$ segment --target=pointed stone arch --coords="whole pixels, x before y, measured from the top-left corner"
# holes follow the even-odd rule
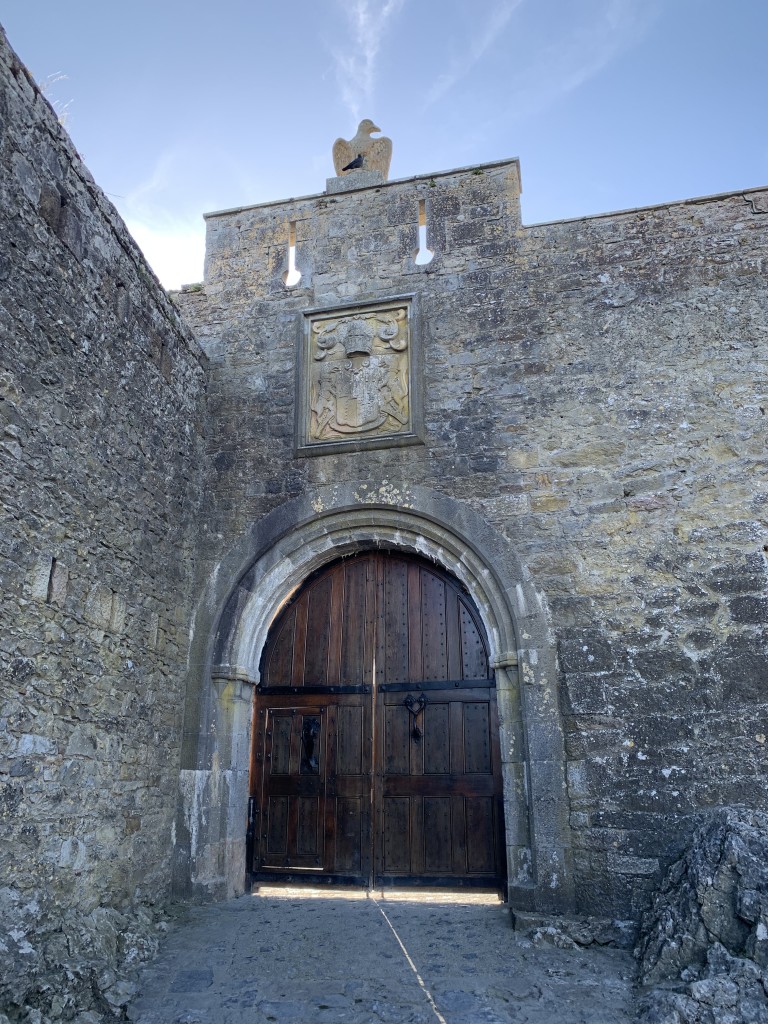
[[[281,607],[312,572],[343,555],[378,546],[413,553],[433,561],[458,578],[472,596],[485,626],[497,681],[507,841],[509,900],[514,908],[567,913],[574,905],[563,741],[554,646],[544,601],[508,541],[471,509],[452,499],[423,487],[396,488],[356,484],[319,488],[278,508],[251,527],[218,564],[201,599],[193,633],[181,778],[181,802],[176,834],[176,882],[178,894],[219,897],[242,891],[245,877],[245,812],[248,789],[252,688],[259,680],[259,661],[270,625]]]

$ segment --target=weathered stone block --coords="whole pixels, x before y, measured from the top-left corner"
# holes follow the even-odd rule
[[[742,596],[730,601],[730,609],[731,615],[735,622],[754,625],[764,626],[768,624],[768,598],[752,596]]]
[[[370,170],[354,170],[343,175],[326,179],[326,193],[332,194],[373,187],[383,184],[385,180],[383,175],[380,171]]]
[[[615,666],[616,661],[611,644],[607,637],[594,630],[570,630],[560,642],[558,646],[559,659],[562,670],[566,673],[591,673],[610,672]]]
[[[768,680],[768,650],[762,636],[747,635],[732,638],[714,653],[714,662],[723,683],[723,698],[730,703],[739,704],[745,702],[766,702],[766,680]]]
[[[695,663],[680,650],[673,646],[669,645],[661,648],[641,650],[632,652],[630,659],[632,665],[643,680],[650,683],[657,682],[674,682],[682,677],[693,677],[697,672]]]

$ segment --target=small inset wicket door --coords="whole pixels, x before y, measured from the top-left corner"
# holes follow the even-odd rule
[[[423,559],[372,551],[331,565],[306,583],[272,626],[262,661],[262,678],[256,696],[249,831],[249,860],[254,878],[301,877],[368,884],[500,885],[504,877],[502,794],[494,680],[489,673],[487,645],[479,618],[461,584]]]
[[[271,694],[258,698],[256,751],[256,791],[251,801],[253,845],[253,871],[261,873],[296,873],[333,875],[337,880],[365,882],[370,874],[371,783],[370,724],[370,702],[362,699],[363,695],[302,695],[281,697]]]

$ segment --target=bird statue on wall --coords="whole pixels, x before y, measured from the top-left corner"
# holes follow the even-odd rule
[[[333,146],[333,160],[337,177],[354,170],[379,171],[387,181],[392,152],[392,144],[391,139],[384,137],[374,139],[370,137],[372,133],[382,131],[369,119],[363,119],[359,125],[356,134],[352,140],[337,139]]]

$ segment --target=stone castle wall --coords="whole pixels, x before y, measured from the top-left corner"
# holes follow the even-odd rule
[[[558,659],[559,705],[549,716],[562,724],[569,821],[564,845],[580,911],[636,916],[700,810],[734,802],[763,805],[766,789],[766,577],[765,488],[768,193],[754,191],[529,228],[520,225],[518,167],[514,161],[209,216],[205,286],[177,299],[211,361],[210,401],[217,428],[211,454],[216,470],[207,536],[221,538],[204,552],[211,573],[218,573],[230,550],[270,514],[276,521],[298,496],[325,515],[334,504],[409,508],[417,485],[477,516],[506,540],[547,612],[550,644]],[[423,366],[424,444],[301,456],[295,450],[297,336],[305,310],[413,294],[418,305],[419,356]],[[416,265],[419,200],[425,203],[430,264]],[[285,287],[290,224],[294,224],[299,285]]]
[[[400,545],[441,561],[472,589],[491,637],[500,691],[511,892],[521,906],[637,917],[702,810],[737,803],[764,808],[766,787],[766,291],[768,192],[760,190],[529,228],[520,221],[518,164],[512,161],[210,215],[205,284],[169,301],[4,38],[0,42],[0,404],[2,439],[0,798],[0,1007],[28,1004],[53,1012],[124,1005],[128,993],[117,970],[153,948],[151,908],[167,898],[173,866],[180,894],[223,895],[243,887],[251,695],[262,629],[304,572],[358,545]],[[411,303],[414,437],[376,440],[384,445],[298,453],[296,427],[306,423],[298,353],[307,310],[371,308],[395,300]],[[422,202],[432,262],[415,263]],[[285,285],[292,224],[300,282]],[[210,670],[232,654],[233,660],[213,683]]]
[[[2,496],[0,638],[0,1009],[38,1006],[53,1016],[122,1005],[130,993],[116,968],[136,962],[156,946],[150,909],[167,901],[197,532],[204,477],[203,405],[206,359],[158,284],[113,208],[93,182],[47,103],[0,35],[0,456]]]

